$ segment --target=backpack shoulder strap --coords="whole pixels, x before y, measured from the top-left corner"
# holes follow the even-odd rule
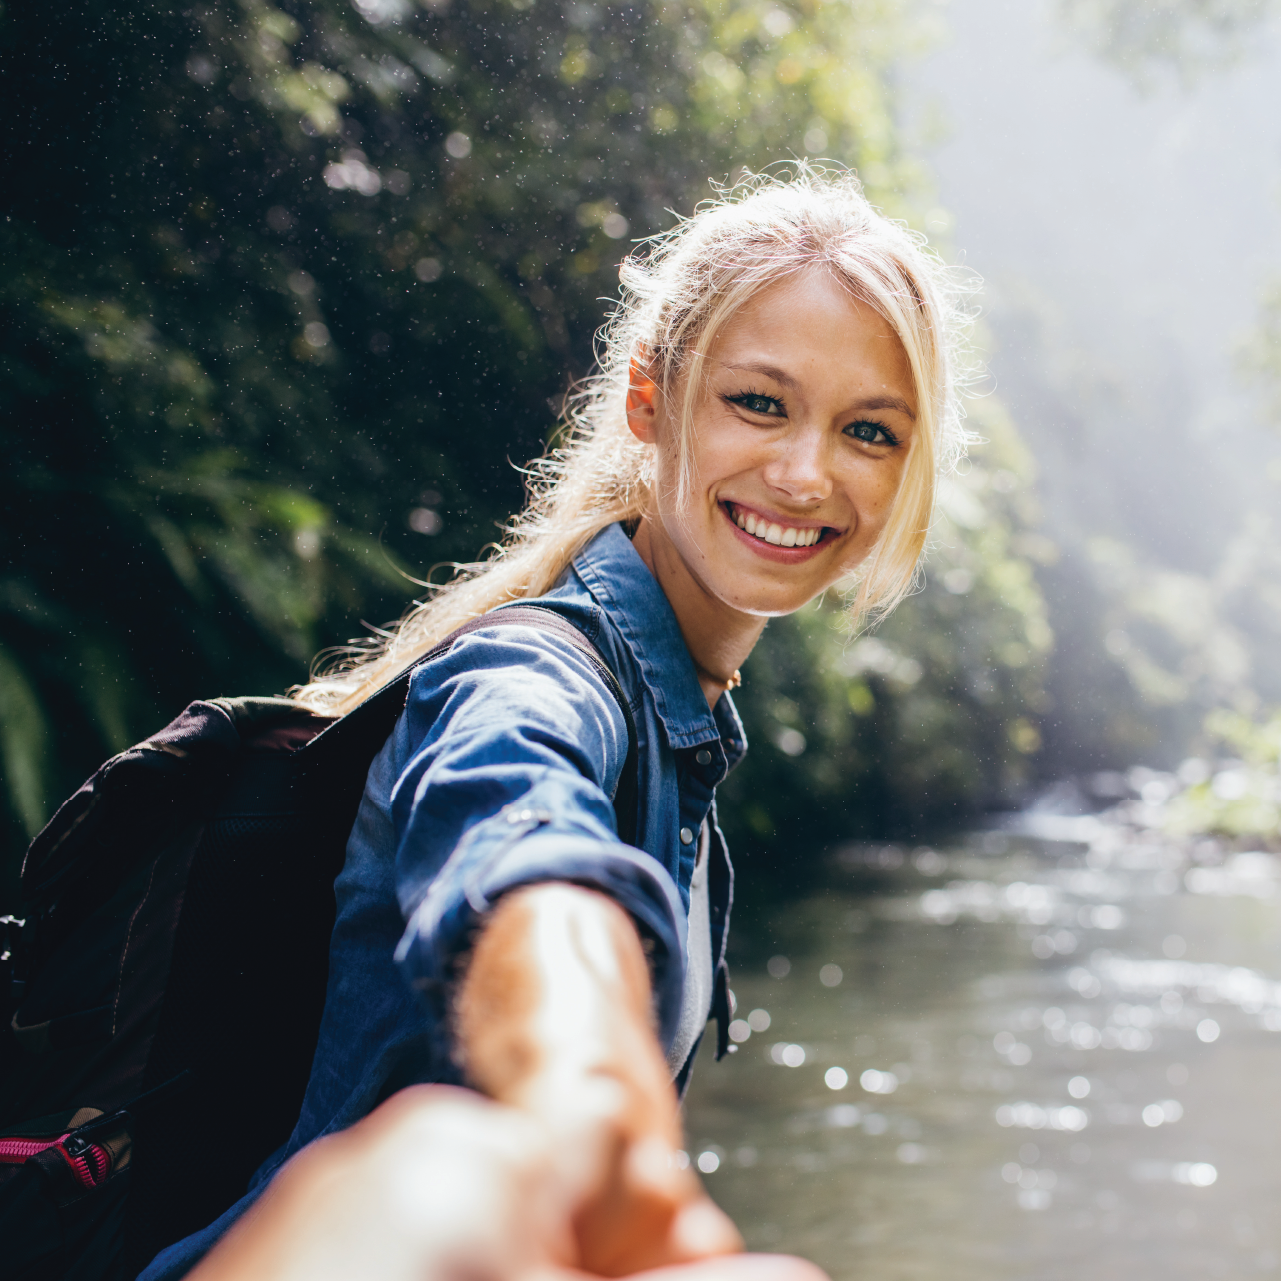
[[[624,716],[628,738],[628,751],[613,800],[619,837],[629,844],[635,844],[638,834],[639,763],[638,750],[638,735],[632,710],[616,675],[593,642],[562,615],[552,610],[536,606],[513,606],[501,608],[472,622],[479,623],[519,623],[553,633],[572,644],[587,658],[613,696]]]
[[[497,626],[521,625],[552,633],[574,646],[587,659],[617,703],[624,716],[628,735],[628,752],[613,800],[619,837],[633,845],[638,834],[639,760],[637,731],[632,711],[617,677],[594,644],[564,616],[546,607],[527,605],[509,605],[480,616],[462,625],[349,713],[330,725],[301,751],[314,761],[331,760],[349,761],[356,751],[371,760],[391,733],[405,706],[411,677],[420,666],[448,652],[456,641],[468,633]]]

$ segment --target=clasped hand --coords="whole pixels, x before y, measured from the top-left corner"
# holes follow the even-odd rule
[[[194,1281],[500,1281],[583,1281],[582,1273],[613,1277],[657,1269],[651,1281],[827,1281],[815,1267],[793,1258],[738,1255],[743,1245],[730,1220],[710,1201],[693,1171],[676,1160],[682,1132],[677,1099],[652,1027],[648,968],[631,920],[606,897],[575,887],[545,884],[512,894],[499,904],[478,941],[459,995],[456,1023],[469,1081],[488,1096],[440,1085],[405,1089],[347,1132],[313,1143],[285,1167],[256,1205],[191,1276]]]

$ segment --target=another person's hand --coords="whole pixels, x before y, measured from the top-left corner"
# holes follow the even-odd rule
[[[190,1275],[190,1281],[593,1281],[567,1265],[576,1251],[571,1222],[571,1197],[556,1177],[549,1139],[532,1118],[464,1091],[441,1086],[419,1086],[401,1092],[351,1129],[313,1144],[288,1163],[255,1206]],[[781,1256],[737,1255],[661,1269],[638,1276],[634,1281],[827,1281],[823,1273],[805,1261]]]
[[[612,1277],[741,1251],[742,1241],[730,1220],[709,1200],[695,1172],[676,1163],[682,1135],[678,1101],[654,1031],[649,972],[639,938],[630,919],[610,898],[572,885],[546,883],[513,893],[499,903],[477,944],[459,1000],[459,1036],[470,1081],[492,1097],[535,1116],[552,1137],[554,1161],[573,1199],[574,1267]]]
[[[458,1281],[505,1281],[569,1262],[574,1254],[566,1195],[556,1180],[547,1178],[549,1147],[545,1134],[532,1118],[465,1090],[444,1086],[417,1086],[401,1091],[352,1128],[309,1145],[279,1172],[259,1200],[190,1275],[190,1281]]]

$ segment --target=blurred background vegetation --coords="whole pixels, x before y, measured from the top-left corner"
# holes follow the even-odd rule
[[[183,7],[77,3],[56,22],[36,6],[0,8],[0,99],[4,114],[0,300],[0,438],[5,456],[0,575],[0,745],[5,877],[10,888],[26,840],[102,757],[146,736],[197,696],[278,691],[304,678],[314,653],[399,614],[432,568],[475,557],[522,498],[517,466],[543,450],[568,385],[585,371],[628,242],[668,227],[719,179],[793,155],[828,156],[857,167],[874,202],[952,248],[918,141],[903,125],[901,71],[944,39],[942,6],[932,0],[647,0],[626,6],[579,0],[213,0]],[[1225,705],[1252,724],[1262,705],[1249,676],[1226,682],[1187,656],[1225,644],[1219,599],[1242,585],[1153,568],[1125,537],[1094,539],[1086,562],[1063,557],[1030,450],[997,396],[971,404],[971,424],[987,441],[946,488],[925,587],[874,634],[850,640],[831,600],[770,626],[740,692],[754,752],[726,786],[721,811],[739,854],[768,881],[793,876],[810,851],[851,836],[909,836],[1024,800],[1038,782],[1070,771],[1123,768],[1145,753],[1167,766],[1193,747],[1206,711]],[[1095,41],[1148,40],[1124,5],[1063,2],[1065,27]],[[1277,306],[1242,350],[1242,368],[1276,395]],[[1207,29],[1231,45],[1251,4],[1222,0]],[[1256,528],[1248,584],[1276,578],[1276,544]],[[1178,32],[1204,20],[1207,6],[1187,0]],[[1168,34],[1142,45],[1169,54]]]

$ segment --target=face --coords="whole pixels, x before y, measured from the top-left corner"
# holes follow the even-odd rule
[[[766,289],[745,306],[722,331],[706,355],[706,387],[693,416],[694,484],[684,504],[676,505],[678,405],[665,405],[651,385],[634,387],[627,417],[635,435],[657,446],[656,473],[659,508],[651,522],[655,551],[674,561],[708,594],[738,612],[771,617],[794,611],[855,570],[868,555],[885,527],[912,449],[918,404],[906,354],[887,321],[853,298],[825,272],[813,271]]]

